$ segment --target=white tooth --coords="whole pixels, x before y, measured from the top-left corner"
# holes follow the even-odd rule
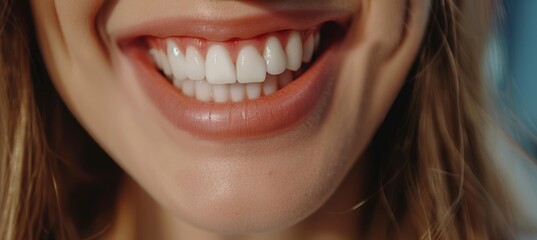
[[[278,81],[280,89],[288,85],[292,82],[293,78],[292,73],[291,71],[285,71],[283,74],[279,75]]]
[[[314,36],[312,35],[310,35],[306,41],[303,47],[304,47],[303,49],[302,62],[309,63],[311,60],[313,55],[314,47]]]
[[[266,63],[268,73],[274,75],[282,74],[285,70],[287,65],[286,55],[280,42],[276,37],[272,36],[267,39],[265,46],[263,55]]]
[[[219,103],[224,103],[228,101],[229,99],[229,85],[225,84],[214,84],[216,85],[211,85],[212,87],[213,96],[214,102]]]
[[[315,51],[318,50],[320,43],[320,33],[318,32],[317,31],[314,35],[314,49]]]
[[[266,75],[266,65],[265,60],[261,56],[256,48],[250,45],[249,45],[242,48],[238,55],[236,64],[237,80],[240,84],[241,83],[264,82]]]
[[[235,83],[237,84],[232,84],[228,87],[230,87],[230,97],[233,102],[239,102],[244,100],[245,98],[245,88],[243,84],[241,84]]]
[[[261,83],[250,83],[246,84],[246,92],[248,99],[252,100],[255,99],[259,98],[261,95],[262,87]]]
[[[290,34],[286,47],[287,65],[287,69],[294,71],[298,70],[300,68],[302,60],[302,51],[303,53],[302,45],[302,41],[299,32],[295,31],[294,31]]]
[[[161,62],[162,66],[162,70],[166,76],[170,77],[171,75],[172,77],[172,73],[170,64],[166,55],[162,50],[159,50],[158,52],[159,58]]]
[[[273,75],[267,75],[267,76],[266,80],[263,83],[263,95],[268,95],[276,91],[277,91],[278,85],[278,77]]]
[[[206,76],[207,81],[212,84],[221,84],[236,83],[236,73],[234,65],[232,60],[227,50],[223,46],[217,45],[213,45],[208,49],[207,56],[205,64]]]
[[[181,89],[184,81],[187,81],[185,80],[179,80],[175,78],[172,80],[174,86],[180,89]]]
[[[176,81],[178,85],[179,83],[187,78],[185,69],[186,65],[186,63],[184,55],[179,48],[175,42],[171,40],[167,40],[167,50],[168,60],[170,64],[172,73],[173,73],[173,79],[175,85]]]
[[[160,60],[160,56],[157,49],[152,48],[152,49],[149,50],[149,54],[152,56],[153,60],[156,65],[158,69],[162,70],[162,64]]]
[[[195,81],[195,95],[196,99],[197,99],[204,102],[208,102],[211,100],[212,94],[211,90],[211,86],[207,81],[201,80],[199,81]]]
[[[188,46],[186,52],[186,74],[189,79],[196,80],[203,80],[205,77],[205,60],[203,57],[195,47],[191,46]]]
[[[181,88],[184,95],[191,97],[194,97],[195,95],[195,85],[194,81],[190,80],[186,80],[182,82],[182,88]]]

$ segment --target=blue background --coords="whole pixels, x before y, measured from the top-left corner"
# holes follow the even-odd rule
[[[508,106],[512,108],[513,112],[527,128],[523,131],[531,132],[534,136],[537,134],[537,0],[504,0],[505,18],[502,33],[505,41],[507,69],[507,74],[504,74],[504,87],[509,89],[507,97]],[[520,140],[530,153],[537,157],[537,144],[529,134],[521,133]]]

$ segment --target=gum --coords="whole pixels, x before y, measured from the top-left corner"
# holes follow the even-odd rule
[[[234,39],[224,42],[209,41],[205,39],[186,37],[179,37],[161,38],[149,36],[145,38],[150,48],[158,49],[166,52],[167,48],[167,40],[173,40],[184,55],[188,46],[195,46],[202,56],[206,56],[209,47],[213,45],[220,45],[225,47],[228,51],[232,59],[237,59],[240,51],[245,45],[251,45],[258,49],[259,53],[263,54],[265,43],[269,37],[273,36],[277,37],[284,50],[290,35],[294,31],[298,31],[303,43],[304,44],[308,38],[319,31],[318,29],[313,29],[309,30],[288,30],[269,33],[261,35],[252,39]]]

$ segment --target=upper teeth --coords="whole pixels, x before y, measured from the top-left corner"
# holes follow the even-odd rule
[[[262,95],[267,95],[290,83],[294,77],[291,71],[298,71],[303,63],[309,63],[318,47],[320,37],[318,32],[310,34],[303,40],[299,31],[289,31],[286,38],[276,34],[266,37],[262,48],[257,42],[248,40],[238,49],[232,45],[230,51],[225,43],[209,43],[205,45],[194,42],[190,45],[172,38],[164,40],[162,44],[153,44],[149,52],[158,68],[171,80],[176,87],[181,89],[185,95],[195,97],[199,100],[206,101],[225,102],[229,100],[234,101],[241,101],[245,99],[255,99]]]
[[[237,79],[237,75],[235,69],[232,59],[225,47],[218,45],[212,45],[208,50],[205,63],[206,74],[206,78],[209,83],[214,84],[224,84],[235,83]]]
[[[186,70],[187,76],[189,79],[196,80],[203,80],[205,77],[205,60],[204,58],[195,47],[191,46],[188,46],[186,52]]]
[[[179,84],[186,79],[195,80],[201,80],[205,79],[211,84],[251,83],[265,81],[267,74],[276,75],[282,74],[287,69],[294,71],[299,70],[303,62],[307,63],[311,61],[314,52],[318,46],[319,33],[310,34],[306,39],[304,45],[299,31],[291,31],[284,49],[279,38],[275,36],[271,36],[267,37],[261,54],[255,46],[250,44],[243,46],[234,60],[227,48],[220,44],[212,44],[207,48],[205,59],[202,55],[200,50],[195,46],[186,46],[182,50],[174,40],[169,39],[165,41],[166,45],[166,54],[163,50],[153,49],[149,50],[156,64],[167,76],[173,79],[174,84]]]
[[[264,58],[266,62],[267,70],[268,74],[277,75],[282,73],[285,71],[287,62],[286,59],[286,54],[284,51],[280,42],[277,38],[272,36],[268,38],[265,44],[264,53]]]
[[[175,42],[168,40],[167,43],[167,52],[169,65],[171,66],[171,71],[173,75],[174,84],[177,85],[181,82],[187,78],[186,71],[186,62],[184,54],[181,51],[177,46]]]
[[[297,71],[300,68],[303,56],[302,41],[298,32],[292,32],[289,38],[288,42],[286,46],[287,64],[287,68],[293,71]],[[312,37],[311,35],[310,38]]]
[[[263,82],[266,77],[266,69],[267,69],[265,61],[261,56],[255,47],[250,45],[242,48],[239,53],[236,63],[237,81],[240,83],[259,82]]]

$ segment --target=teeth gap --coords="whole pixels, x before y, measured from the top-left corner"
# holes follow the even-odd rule
[[[234,62],[230,63],[235,69],[229,69],[229,65],[222,66],[217,64],[218,61],[222,62],[222,47],[211,49],[215,44],[211,45],[206,52],[199,51],[193,46],[187,46],[180,48],[169,40],[164,40],[166,48],[161,45],[150,45],[149,53],[153,59],[156,67],[160,72],[167,79],[186,96],[195,98],[200,101],[217,103],[238,102],[255,99],[269,95],[287,86],[309,69],[323,51],[326,45],[326,40],[321,41],[321,36],[326,36],[323,28],[315,32],[310,31],[304,32],[290,31],[287,43],[280,43],[284,52],[283,61],[287,60],[287,68],[278,70],[270,69],[266,53],[268,45],[266,40],[262,51],[257,54],[250,48],[242,47],[235,60],[230,59],[229,53],[223,57]],[[259,71],[267,72],[263,81],[241,83],[237,82],[237,75],[243,76],[251,76],[253,71],[259,78]],[[214,79],[206,79],[210,77],[227,75],[229,80],[235,77],[235,83],[229,83],[228,79],[225,84],[214,83]],[[301,37],[301,44],[297,44],[296,38],[293,46],[289,47],[292,33]],[[219,72],[210,75],[205,71],[212,71],[215,67]],[[260,61],[264,63],[260,71],[258,67]],[[290,61],[294,62],[294,66],[289,66]],[[255,59],[255,61],[245,61],[245,59]],[[257,65],[249,63],[258,61]],[[294,55],[288,56],[292,50]],[[222,73],[222,68],[228,69]],[[269,74],[271,70],[276,74]],[[180,75],[179,79],[173,75]],[[211,51],[218,53],[213,55]],[[171,64],[169,62],[182,64]]]

